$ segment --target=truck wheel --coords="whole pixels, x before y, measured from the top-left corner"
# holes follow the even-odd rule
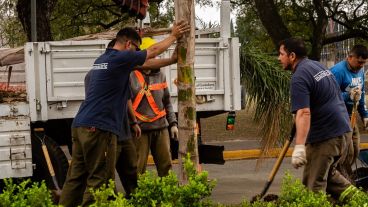
[[[40,182],[44,179],[46,184],[49,189],[56,189],[49,171],[42,149],[42,145],[41,140],[34,136],[32,138],[32,154],[33,164],[36,164],[33,174],[32,180]],[[45,136],[44,141],[47,147],[52,164],[55,172],[55,176],[58,182],[60,189],[63,187],[68,169],[69,165],[68,161],[64,153],[57,143],[49,137]]]

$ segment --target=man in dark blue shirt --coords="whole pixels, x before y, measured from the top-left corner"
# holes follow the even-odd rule
[[[72,136],[73,142],[72,155],[72,159],[59,203],[65,207],[81,205],[86,206],[93,203],[93,198],[90,192],[90,188],[95,189],[107,183],[109,179],[114,179],[114,172],[116,161],[116,157],[117,137],[120,133],[122,128],[122,122],[127,113],[127,102],[130,94],[129,87],[129,74],[136,66],[143,65],[147,60],[157,56],[163,52],[189,29],[188,23],[180,22],[173,26],[171,34],[167,38],[160,42],[143,51],[138,51],[141,39],[136,31],[131,28],[125,28],[119,31],[116,36],[117,40],[113,48],[109,48],[94,63],[90,74],[88,88],[85,99],[81,105],[72,125]]]
[[[127,116],[123,117],[122,126],[121,132],[117,138],[116,166],[116,170],[119,176],[121,182],[124,188],[126,198],[130,198],[131,194],[137,186],[137,181],[138,177],[137,170],[137,157],[136,148],[134,143],[133,138],[139,138],[141,135],[141,130],[137,122],[132,105],[131,99],[130,99],[132,95],[127,94],[129,98],[128,101],[127,107],[129,117]],[[84,80],[85,86],[85,94],[87,93],[89,84],[90,83],[91,69],[86,75]],[[108,48],[113,48],[116,42],[115,38],[108,43]],[[134,132],[132,137],[131,130]]]
[[[324,191],[332,195],[332,197],[338,199],[341,193],[348,188],[353,187],[349,181],[336,169],[337,164],[343,160],[346,156],[347,145],[351,144],[351,131],[348,114],[344,103],[340,94],[339,88],[334,77],[330,71],[317,61],[309,60],[306,56],[307,54],[304,42],[296,38],[290,38],[280,42],[279,59],[284,69],[291,70],[293,74],[291,81],[291,99],[292,111],[295,115],[296,133],[295,138],[296,142],[292,156],[292,165],[297,168],[305,165],[303,176],[303,184],[315,192]]]

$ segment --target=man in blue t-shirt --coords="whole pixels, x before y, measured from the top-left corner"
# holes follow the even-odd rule
[[[363,67],[367,60],[368,56],[368,51],[366,47],[362,45],[355,45],[350,51],[348,57],[331,68],[331,71],[334,75],[338,84],[348,112],[352,120],[356,120],[356,117],[352,117],[352,113],[355,116],[355,111],[358,111],[363,121],[365,127],[367,127],[368,119],[368,112],[365,107],[365,78],[364,71]],[[343,167],[346,172],[346,176],[352,176],[352,166],[357,158],[359,154],[359,149],[360,137],[359,128],[355,121],[352,121],[353,133],[352,140],[353,138],[353,144],[349,149],[349,155]]]
[[[81,105],[72,125],[72,137],[73,141],[72,154],[72,161],[70,165],[59,203],[65,207],[81,205],[86,206],[93,203],[93,198],[90,192],[90,188],[95,189],[107,183],[109,179],[114,179],[114,172],[116,161],[116,151],[117,137],[121,132],[123,119],[127,114],[127,104],[130,93],[129,88],[129,73],[137,66],[142,65],[148,60],[155,57],[163,52],[185,33],[189,31],[189,25],[182,21],[174,25],[171,33],[167,38],[145,50],[139,52],[139,47],[141,39],[136,31],[131,28],[125,28],[119,31],[116,36],[116,42],[113,48],[108,48],[94,63],[90,74],[88,88],[85,99]]]
[[[128,116],[123,117],[122,126],[121,132],[117,138],[116,166],[116,170],[119,176],[121,182],[124,188],[126,198],[130,198],[131,194],[137,186],[137,181],[138,177],[137,170],[137,157],[136,148],[133,139],[133,137],[138,139],[141,135],[141,130],[138,124],[132,106],[131,95],[128,94],[128,105],[127,112]],[[90,81],[91,69],[86,75],[84,80],[85,86],[85,94],[87,93]],[[115,38],[108,43],[108,48],[113,48],[116,42]],[[131,129],[134,133],[132,137]],[[145,63],[143,67],[147,64]]]
[[[292,111],[295,115],[295,120],[296,130],[295,141],[296,141],[292,156],[292,165],[297,168],[305,165],[303,176],[303,184],[311,190],[315,192],[324,191],[332,195],[333,198],[339,198],[340,194],[353,185],[335,168],[339,161],[344,159],[345,155],[346,147],[351,136],[351,131],[348,114],[334,77],[331,72],[318,62],[308,59],[304,42],[296,38],[291,38],[281,41],[279,49],[279,59],[284,69],[291,70],[293,74],[291,80],[291,101]]]

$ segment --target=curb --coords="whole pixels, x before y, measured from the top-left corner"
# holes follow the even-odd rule
[[[233,160],[252,159],[257,159],[261,156],[261,151],[258,149],[249,149],[247,150],[242,150],[224,151],[223,153],[224,159],[225,161],[229,160]],[[266,158],[273,158],[278,157],[279,153],[281,152],[281,148],[275,148],[270,151],[269,155],[263,157]],[[147,162],[148,165],[152,165],[154,164],[153,159],[151,155],[149,155]],[[368,149],[368,143],[361,143],[360,145],[360,149]],[[294,148],[289,148],[289,149],[286,154],[286,157],[290,157],[292,153],[293,149]],[[179,160],[173,160],[172,162],[173,164],[177,164]]]

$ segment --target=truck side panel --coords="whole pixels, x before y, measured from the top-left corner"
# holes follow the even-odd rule
[[[0,179],[11,177],[25,177],[32,176],[32,160],[31,143],[30,122],[28,104],[24,102],[18,102],[16,103],[4,103],[0,104],[0,167],[1,171],[0,175]]]
[[[26,67],[28,92],[31,109],[31,121],[45,121],[51,119],[58,119],[73,118],[77,112],[81,103],[84,99],[84,78],[86,73],[90,70],[94,60],[104,52],[107,45],[108,41],[104,40],[92,40],[90,41],[70,41],[27,43],[27,49],[34,52],[26,52]],[[197,111],[223,111],[240,110],[240,73],[238,61],[239,55],[239,46],[237,38],[201,38],[196,40],[195,63],[196,89]],[[161,69],[166,75],[172,99],[174,110],[177,111],[177,89],[174,82],[177,76],[176,64]],[[166,58],[171,56],[174,48],[170,48],[169,50],[160,56],[160,58]]]

